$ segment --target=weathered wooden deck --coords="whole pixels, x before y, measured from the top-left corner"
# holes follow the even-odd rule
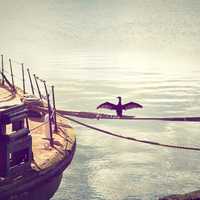
[[[34,170],[42,170],[52,166],[61,160],[66,156],[66,152],[71,150],[75,141],[75,135],[72,128],[68,124],[67,120],[59,116],[57,117],[58,127],[58,131],[53,133],[54,143],[54,147],[49,146],[49,141],[46,136],[48,129],[48,123],[45,124],[44,117],[40,119],[34,118],[28,118],[29,126],[32,138],[32,148],[34,160],[32,166]],[[22,92],[19,88],[17,91],[18,92],[16,95],[13,93],[5,86],[0,85],[0,107],[13,105],[21,103]],[[7,126],[7,134],[12,133],[11,126]]]

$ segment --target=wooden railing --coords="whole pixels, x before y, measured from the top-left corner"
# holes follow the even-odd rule
[[[7,84],[10,89],[11,89],[13,93],[17,93],[18,92],[17,88],[21,88],[23,92],[24,95],[28,95],[31,94],[41,99],[41,100],[46,102],[48,107],[49,123],[49,127],[51,138],[50,143],[52,147],[53,145],[53,137],[52,135],[54,131],[57,131],[56,110],[55,93],[54,86],[52,85],[48,85],[46,81],[40,78],[35,74],[31,74],[31,72],[29,68],[25,68],[24,64],[13,60],[3,55],[1,55],[1,67],[0,71],[1,77],[1,84],[3,85]],[[20,71],[22,72],[20,73],[15,74],[13,68],[13,67],[17,68],[18,73]],[[52,123],[55,123],[54,130],[52,130]],[[6,60],[5,58],[7,58],[8,64],[10,66],[6,66]],[[27,86],[29,82],[30,87],[27,87]],[[43,95],[42,91],[46,91]],[[50,97],[50,90],[52,95]],[[17,81],[18,79],[18,85],[17,83],[16,79]],[[37,90],[37,95],[36,93]]]

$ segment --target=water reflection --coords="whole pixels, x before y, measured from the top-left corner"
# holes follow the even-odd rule
[[[75,126],[77,132],[78,142],[78,147],[76,156],[71,169],[65,173],[65,177],[59,191],[53,199],[66,199],[70,198],[75,199],[104,199],[108,200],[117,199],[131,199],[135,200],[140,199],[155,199],[160,196],[165,194],[179,192],[185,192],[196,189],[200,183],[197,177],[199,171],[198,167],[200,163],[197,152],[159,148],[153,146],[124,141],[108,136],[103,135],[79,126]],[[130,110],[126,114],[141,116],[198,116],[198,109],[199,105],[198,96],[199,86],[200,82],[192,71],[170,74],[163,72],[154,72],[155,68],[149,72],[123,68],[116,68],[113,75],[109,74],[113,66],[106,65],[109,68],[82,68],[70,69],[69,73],[73,72],[71,77],[61,77],[57,94],[63,97],[58,100],[58,104],[64,108],[74,110],[83,110],[96,111],[96,106],[103,101],[116,101],[116,96],[121,95],[126,102],[131,101],[137,101],[144,105],[144,110]],[[199,147],[198,140],[199,123],[193,123],[158,122],[148,121],[144,122],[124,121],[113,121],[99,120],[101,121],[82,120],[86,122],[104,129],[113,131],[128,136],[164,143],[177,145],[194,146]],[[66,84],[67,82],[69,90],[67,90]],[[67,180],[69,176],[71,180]]]

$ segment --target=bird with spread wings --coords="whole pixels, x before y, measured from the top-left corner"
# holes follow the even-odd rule
[[[102,109],[100,108],[106,109],[115,110],[118,117],[122,117],[123,110],[126,110],[136,108],[143,108],[143,106],[139,104],[134,102],[130,102],[125,104],[122,104],[122,100],[121,99],[123,98],[119,97],[116,97],[119,99],[118,104],[115,104],[108,102],[103,103],[98,106],[97,109]]]

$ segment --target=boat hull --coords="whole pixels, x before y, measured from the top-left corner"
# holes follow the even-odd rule
[[[64,159],[57,164],[54,168],[55,169],[51,169],[48,171],[43,171],[37,172],[39,173],[34,176],[30,175],[29,181],[25,180],[22,180],[16,184],[15,183],[9,184],[7,188],[5,188],[5,191],[1,191],[0,194],[0,200],[39,200],[37,199],[43,200],[47,200],[51,198],[54,195],[58,188],[61,182],[62,178],[63,171],[68,167],[72,160],[76,149],[76,142],[75,142],[70,152],[68,150],[67,154],[66,159]],[[32,176],[33,178],[30,177]]]

